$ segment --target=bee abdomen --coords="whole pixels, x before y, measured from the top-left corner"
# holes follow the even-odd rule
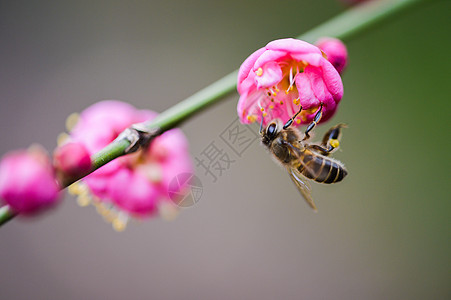
[[[306,155],[303,160],[303,164],[298,169],[303,175],[311,179],[321,183],[325,183],[329,184],[338,182],[342,180],[347,175],[347,171],[338,163],[332,160],[317,156]]]

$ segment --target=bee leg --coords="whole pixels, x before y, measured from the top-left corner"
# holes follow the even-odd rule
[[[322,113],[323,103],[321,103],[320,107],[315,115],[313,120],[308,126],[304,134],[304,136],[303,140],[308,140],[306,139],[310,138],[309,132],[313,129],[320,120],[322,116]]]
[[[286,129],[290,127],[294,120],[302,110],[302,106],[301,106],[298,112],[291,118],[287,121],[283,127],[283,129]]]
[[[319,145],[308,145],[308,148],[311,149],[315,150],[315,151],[320,153],[321,154],[325,156],[327,156],[329,155],[331,151],[335,149],[334,147],[325,148]]]
[[[328,152],[330,152],[335,149],[339,147],[339,141],[341,137],[341,128],[345,128],[348,126],[345,124],[341,123],[335,126],[334,126],[327,131],[322,140],[321,146],[326,147]]]

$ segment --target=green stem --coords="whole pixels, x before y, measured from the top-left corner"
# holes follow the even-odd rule
[[[335,37],[340,39],[346,41],[386,19],[394,16],[398,13],[421,2],[426,2],[429,0],[373,0],[351,8],[337,16],[302,35],[296,37],[312,43],[322,37]],[[197,113],[222,99],[223,97],[236,90],[236,82],[238,69],[219,80],[165,111],[145,126],[150,130],[158,128],[163,132],[177,126]],[[92,172],[109,162],[125,154],[126,150],[131,144],[130,140],[124,139],[114,141],[92,157],[93,165]],[[0,226],[14,217],[15,213],[6,205],[0,208]],[[65,187],[72,183],[89,174],[90,172],[79,177],[66,180],[61,184]]]
[[[4,205],[6,206],[0,207],[0,225],[1,225],[7,222],[13,218],[14,218],[16,214],[10,209],[8,205]]]

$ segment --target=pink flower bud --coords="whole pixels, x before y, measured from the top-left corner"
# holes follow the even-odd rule
[[[326,54],[327,58],[332,64],[340,75],[344,70],[347,65],[348,55],[346,47],[343,42],[338,39],[334,38],[322,38],[316,42],[316,46],[317,46]]]
[[[55,178],[53,169],[49,159],[44,151],[39,148],[33,147],[28,150],[22,150],[11,152],[5,155],[0,163],[0,197],[15,211],[21,214],[25,214],[31,215],[55,205],[59,198],[59,187]]]
[[[341,79],[337,71],[323,55],[319,48],[301,40],[288,38],[272,41],[264,47],[256,51],[244,61],[239,70],[237,88],[240,95],[237,110],[241,123],[251,123],[260,121],[263,116],[263,124],[265,125],[274,119],[278,118],[285,122],[289,120],[302,107],[302,111],[293,123],[294,127],[311,122],[322,103],[323,107],[323,115],[321,122],[328,120],[335,112],[343,94],[343,87]]]
[[[71,176],[80,175],[90,170],[91,166],[91,161],[90,156],[88,151],[84,145],[80,143],[69,142],[55,149],[53,156],[54,164],[55,168],[59,171],[63,172],[63,174]]]

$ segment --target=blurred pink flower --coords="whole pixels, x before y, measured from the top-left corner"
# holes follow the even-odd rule
[[[332,63],[336,70],[341,74],[344,70],[346,68],[348,59],[348,55],[346,47],[343,42],[338,39],[334,38],[330,38],[326,37],[321,39],[316,42],[316,46],[322,50],[326,54],[328,61]]]
[[[91,160],[90,155],[88,151],[83,144],[79,143],[70,142],[56,148],[53,154],[53,163],[56,170],[63,173],[63,175],[74,176],[83,174],[91,169]]]
[[[237,109],[241,123],[250,123],[261,120],[263,115],[265,125],[272,120],[278,118],[284,122],[291,118],[299,109],[301,104],[303,110],[294,123],[294,126],[311,122],[321,103],[323,104],[323,115],[321,122],[328,120],[335,112],[343,94],[343,87],[341,79],[337,71],[323,55],[319,48],[306,42],[296,39],[288,38],[273,41],[253,53],[244,61],[239,70],[237,87],[240,97]]]
[[[5,155],[0,163],[0,197],[15,211],[23,215],[32,215],[43,210],[47,209],[57,203],[59,199],[59,192],[60,188],[56,180],[51,163],[45,151],[38,146],[33,146],[26,150],[20,150],[11,152]]]
[[[84,178],[83,182],[95,198],[99,212],[112,222],[115,229],[122,230],[129,216],[141,218],[155,215],[164,205],[167,212],[167,206],[173,206],[168,195],[169,182],[178,174],[186,172],[194,172],[188,151],[188,142],[180,129],[172,129],[155,138],[148,148],[116,159]],[[97,103],[83,111],[78,122],[70,133],[70,140],[84,145],[91,155],[100,150],[115,139],[119,133],[133,124],[153,119],[158,114],[147,110],[138,110],[129,104],[119,101],[111,100]],[[85,193],[83,189],[78,188],[78,194],[85,198]],[[187,186],[183,186],[179,188],[183,190]],[[113,211],[114,216],[110,217]]]

